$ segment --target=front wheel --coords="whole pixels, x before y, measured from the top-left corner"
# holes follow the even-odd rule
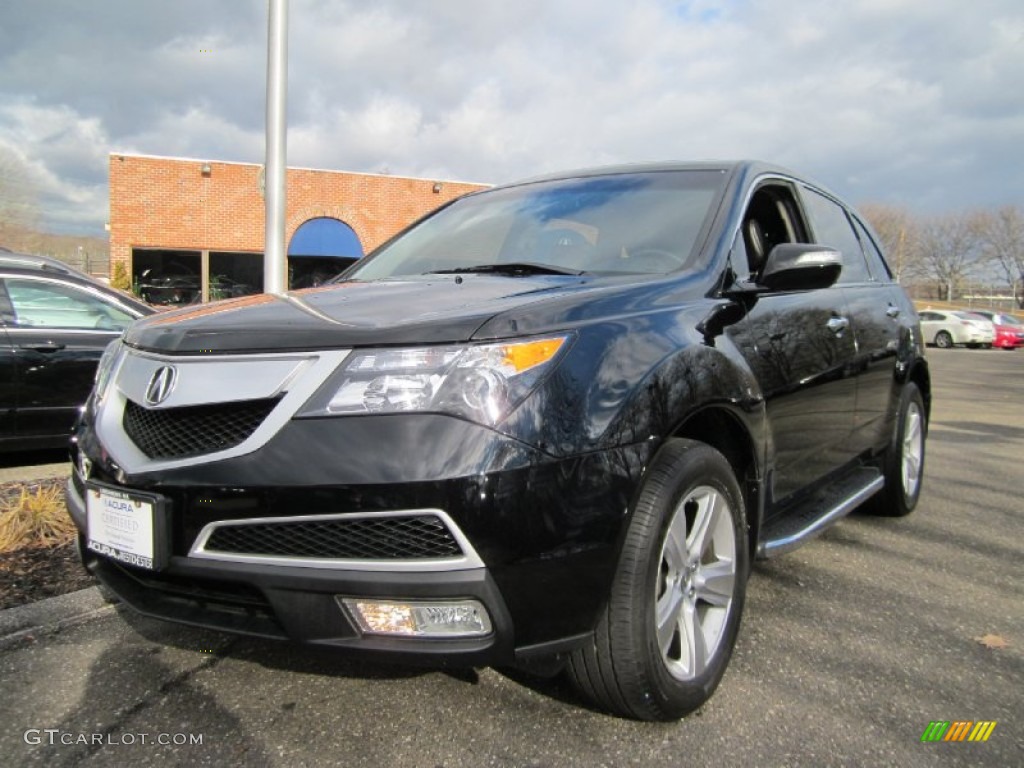
[[[874,513],[889,516],[906,516],[916,507],[922,487],[927,429],[927,416],[921,392],[914,382],[907,382],[903,387],[898,418],[892,440],[883,458],[884,487],[870,502],[869,507]]]
[[[707,445],[689,440],[672,440],[655,456],[630,521],[620,562],[609,600],[590,643],[572,654],[567,670],[576,687],[597,705],[613,713],[643,720],[676,720],[705,703],[719,683],[731,657],[739,628],[749,567],[744,504],[733,470],[722,454]]]

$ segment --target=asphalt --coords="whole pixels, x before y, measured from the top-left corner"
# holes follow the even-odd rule
[[[891,521],[855,514],[803,549],[755,566],[736,653],[720,689],[705,707],[677,724],[645,724],[615,719],[589,709],[568,686],[492,669],[463,672],[412,670],[356,662],[335,654],[158,622],[104,603],[95,588],[0,612],[0,754],[5,765],[189,765],[499,766],[768,766],[1024,766],[1024,515],[1021,511],[1024,353],[955,350],[931,354],[936,391],[921,505],[910,517]],[[988,743],[921,743],[922,732],[935,720],[998,721]],[[159,746],[139,742],[162,735],[203,739],[201,744]],[[46,728],[75,743],[45,742]]]

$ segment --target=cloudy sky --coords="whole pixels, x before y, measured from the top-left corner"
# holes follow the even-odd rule
[[[596,164],[663,159],[759,157],[806,172],[856,203],[880,201],[923,213],[1024,204],[1024,4],[1019,0],[629,0],[372,0],[290,0],[288,165],[496,183],[549,171]],[[0,5],[0,153],[36,189],[50,230],[100,234],[107,217],[107,155],[113,151],[262,163],[263,159],[267,6],[265,0],[4,0]]]

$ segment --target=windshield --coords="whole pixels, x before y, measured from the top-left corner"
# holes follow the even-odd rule
[[[1007,315],[1003,314],[997,316],[997,323],[1005,325],[1020,326],[1024,325],[1019,319],[1011,315]]]
[[[433,273],[478,271],[500,274],[665,273],[693,266],[698,235],[713,211],[726,175],[717,171],[668,171],[612,175],[534,183],[490,191],[459,199],[386,244],[347,274],[346,279],[366,280]],[[516,265],[514,269],[502,269],[500,265]]]

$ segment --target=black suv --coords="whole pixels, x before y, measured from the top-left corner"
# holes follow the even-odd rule
[[[675,719],[704,703],[725,671],[737,636],[751,559],[785,553],[865,502],[888,516],[910,513],[920,494],[930,387],[917,318],[862,218],[824,189],[775,166],[743,162],[630,166],[546,177],[463,197],[416,223],[324,288],[237,299],[137,322],[106,357],[77,433],[68,499],[88,569],[137,611],[163,619],[322,646],[374,658],[451,665],[514,665],[539,671],[564,667],[583,693],[608,711],[643,719]]]
[[[0,434],[0,452],[65,447],[73,425],[92,388],[97,364],[106,346],[120,337],[125,328],[135,319],[153,312],[148,306],[91,278],[58,260],[42,256],[19,254],[5,249],[0,250]]]

